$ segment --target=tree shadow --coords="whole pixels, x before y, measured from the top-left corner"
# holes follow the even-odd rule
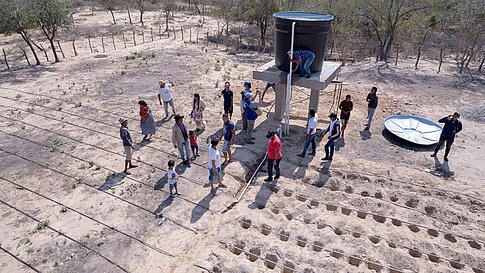
[[[203,215],[208,211],[210,207],[210,203],[215,196],[214,194],[210,193],[208,193],[203,199],[198,202],[196,206],[192,209],[190,223],[195,223],[200,220]]]
[[[160,204],[155,211],[155,214],[160,215],[158,216],[162,215],[164,209],[168,207],[173,203],[174,198],[173,196],[169,196],[164,200]]]
[[[100,190],[105,191],[122,184],[123,179],[127,176],[124,172],[120,172],[116,173],[112,173],[106,177],[105,181],[102,185],[97,188]]]
[[[390,142],[395,145],[408,150],[422,152],[429,152],[434,151],[435,145],[419,145],[400,138],[391,133],[388,129],[383,129],[382,134],[383,137]]]

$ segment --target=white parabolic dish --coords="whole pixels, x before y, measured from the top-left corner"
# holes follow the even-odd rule
[[[416,144],[423,145],[429,145],[436,144],[439,140],[442,129],[442,127],[436,123],[421,117],[416,116],[402,115],[396,115],[387,118],[384,122],[385,128],[395,135],[401,138]]]

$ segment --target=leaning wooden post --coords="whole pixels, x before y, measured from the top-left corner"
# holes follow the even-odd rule
[[[62,48],[60,43],[58,39],[57,42],[57,43],[63,57],[63,59],[65,59],[65,55]]]
[[[88,38],[88,42],[90,49],[91,53],[93,53],[91,42],[89,36]]]
[[[158,26],[158,32],[159,38],[161,41],[161,25]]]
[[[134,45],[136,46],[137,45],[136,42],[136,34],[134,29],[133,31],[133,37]]]
[[[150,28],[151,38],[152,43],[154,41],[153,34],[153,28]]]
[[[26,52],[23,48],[19,46],[19,47],[23,53],[24,56],[28,64],[28,66],[31,66],[30,62],[27,56]]]
[[[208,47],[209,43],[209,32],[207,32],[206,35],[206,44]]]
[[[114,49],[115,50],[117,50],[115,42],[114,36],[112,33],[111,38],[112,36],[112,41]]]
[[[102,43],[103,53],[105,53],[105,49],[104,40],[104,36],[102,36]]]
[[[48,55],[46,51],[43,47],[42,44],[39,43],[39,45],[44,54],[47,61],[48,63],[49,61]]]
[[[73,40],[72,43],[73,50],[74,52],[74,56],[77,56],[78,55],[75,45],[75,40]]]
[[[176,27],[172,26],[174,36],[174,40],[176,40],[176,33],[175,28]]]
[[[126,42],[124,32],[122,34],[123,44],[124,42],[124,48],[128,47],[126,46]]]
[[[5,50],[6,49],[2,49],[3,53],[6,66],[7,66],[8,70],[10,70],[10,67],[8,63],[7,56]]]
[[[184,41],[184,34],[183,27],[179,27],[181,28],[181,40]]]

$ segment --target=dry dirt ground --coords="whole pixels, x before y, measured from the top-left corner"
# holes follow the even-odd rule
[[[264,183],[264,167],[239,203],[231,206],[264,155],[266,145],[265,132],[280,125],[271,117],[274,92],[270,91],[263,106],[264,115],[257,119],[256,145],[241,145],[240,121],[237,125],[238,137],[234,149],[234,161],[225,168],[226,189],[218,190],[217,196],[209,195],[206,140],[220,131],[222,106],[217,94],[228,75],[235,91],[240,92],[242,80],[251,79],[251,70],[271,59],[253,52],[232,55],[220,48],[162,38],[146,44],[91,54],[86,44],[79,45],[80,55],[55,64],[0,72],[0,134],[0,186],[0,272],[285,272],[485,272],[485,193],[483,186],[485,125],[462,116],[464,129],[455,140],[448,165],[442,165],[442,150],[436,162],[429,156],[433,147],[419,147],[396,140],[383,129],[383,119],[392,114],[413,114],[436,120],[461,108],[485,105],[484,77],[476,74],[473,79],[456,75],[452,62],[446,64],[443,72],[436,74],[437,63],[423,61],[420,70],[414,71],[412,60],[404,60],[397,66],[364,62],[344,67],[338,78],[348,83],[343,92],[352,95],[355,106],[345,139],[339,139],[334,162],[323,162],[323,143],[319,143],[317,156],[301,159],[295,156],[302,149],[309,90],[294,88],[290,135],[283,137],[282,178],[272,183]],[[207,129],[198,137],[202,155],[188,168],[178,165],[177,170],[183,177],[178,185],[182,197],[170,198],[166,181],[166,164],[169,159],[180,161],[170,142],[172,120],[163,122],[163,109],[157,104],[156,91],[158,79],[173,79],[177,112],[190,113],[192,93],[199,92],[207,104]],[[122,174],[123,158],[117,120],[120,115],[127,115],[137,148],[134,157],[140,166],[129,177]],[[159,129],[152,142],[143,142],[139,132],[137,102],[140,98],[147,100],[154,110]],[[364,131],[367,91],[374,85],[379,88],[380,102],[372,130]],[[322,92],[319,108],[320,128],[327,127],[325,115],[332,110],[333,86]],[[98,11],[92,17],[75,14],[78,24],[110,24],[110,13]],[[155,57],[125,59],[134,51]],[[185,14],[175,19],[181,22],[199,19]],[[4,45],[10,43],[12,37],[2,37]],[[265,83],[255,81],[255,88],[262,88]],[[234,119],[238,121],[239,109],[236,105]]]

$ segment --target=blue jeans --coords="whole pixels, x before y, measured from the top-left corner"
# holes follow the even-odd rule
[[[304,148],[302,154],[304,157],[306,154],[306,152],[310,145],[311,142],[312,148],[312,153],[316,153],[316,143],[315,134],[309,136],[304,145]]]
[[[332,138],[328,140],[328,141],[325,145],[325,153],[327,158],[332,158],[334,153],[334,147],[335,139]]]
[[[184,162],[185,160],[189,161],[190,157],[190,146],[189,139],[186,139],[185,142],[179,143],[177,145],[181,158]],[[185,153],[186,159],[184,156],[184,151]]]
[[[310,68],[315,59],[315,56],[313,56],[303,61],[302,62],[300,65],[300,74],[303,75],[310,75],[312,74]]]

